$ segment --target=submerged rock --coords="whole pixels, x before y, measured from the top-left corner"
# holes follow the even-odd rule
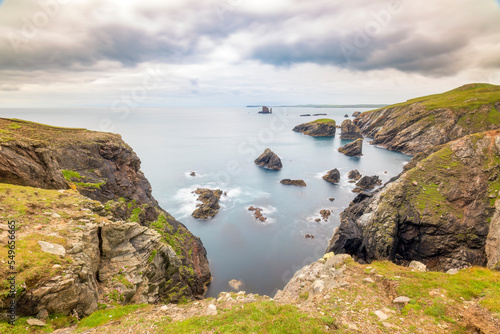
[[[348,156],[361,156],[362,154],[362,150],[363,140],[364,139],[360,138],[348,144],[347,144],[337,150],[340,152]]]
[[[283,166],[281,160],[278,155],[277,155],[272,151],[268,148],[265,149],[265,150],[254,162],[258,165],[268,169],[276,170],[280,170]]]
[[[342,121],[341,128],[341,134],[340,138],[343,139],[352,139],[363,138],[361,131],[358,126],[357,126],[349,119]]]
[[[335,168],[336,169],[331,170],[326,174],[323,177],[324,180],[333,184],[337,184],[340,180],[340,174],[339,170]]]
[[[223,192],[220,189],[214,190],[203,188],[199,188],[194,191],[200,196],[196,199],[202,203],[196,205],[198,207],[192,214],[192,216],[198,219],[206,219],[213,218],[218,212],[220,208],[219,201],[221,196]]]
[[[317,137],[331,137],[335,135],[336,129],[336,124],[335,120],[329,119],[319,119],[314,121],[298,125],[292,131],[304,133],[306,135]]]
[[[252,212],[253,210],[255,219],[256,219],[262,222],[266,222],[268,218],[263,215],[262,213],[263,209],[261,208],[251,206],[247,209]]]
[[[243,285],[243,282],[235,279],[233,279],[228,282],[228,283],[231,288],[237,291],[239,291]]]
[[[298,180],[284,179],[280,181],[281,184],[288,185],[303,186],[307,186],[304,180]]]

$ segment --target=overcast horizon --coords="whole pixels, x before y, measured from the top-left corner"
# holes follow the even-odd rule
[[[349,2],[318,0],[307,1],[289,0],[264,1],[260,0],[185,0],[169,3],[159,0],[0,0],[0,108],[130,107],[283,105],[314,104],[392,104],[423,95],[439,93],[473,82],[500,84],[500,1],[445,0],[429,3],[419,0],[353,0]]]

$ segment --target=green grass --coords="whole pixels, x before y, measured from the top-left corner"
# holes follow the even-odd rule
[[[204,331],[212,331],[218,333],[284,333],[288,334],[301,333],[325,333],[325,326],[334,326],[334,319],[325,319],[326,321],[313,318],[306,314],[299,312],[295,306],[285,305],[277,305],[273,302],[261,302],[257,303],[245,304],[241,309],[240,307],[229,310],[220,310],[218,316],[211,316],[195,317],[179,322],[172,322],[165,320],[156,324],[164,333],[200,333]]]
[[[331,123],[336,124],[335,120],[331,119],[324,118],[322,119],[318,119],[311,122],[308,123]]]
[[[120,319],[139,309],[149,307],[151,306],[147,304],[137,304],[139,305],[134,305],[116,306],[111,309],[98,310],[87,317],[82,319],[79,323],[77,328],[77,332],[82,332],[88,329],[97,327],[103,325],[112,321],[115,321]]]
[[[46,320],[47,325],[41,328],[39,327],[33,327],[28,325],[27,320],[32,317],[22,317],[15,321],[15,325],[13,326],[5,322],[0,322],[0,333],[5,334],[33,334],[50,333],[58,329],[68,327],[77,322],[76,318],[71,317],[62,315],[51,315],[47,321]]]
[[[399,284],[397,288],[399,295],[404,295],[410,297],[414,303],[406,307],[415,308],[422,308],[426,312],[441,317],[439,302],[442,298],[438,296],[430,296],[429,291],[438,289],[442,290],[447,297],[458,303],[462,303],[462,298],[467,301],[480,298],[480,304],[494,314],[500,314],[500,272],[493,271],[486,268],[478,267],[473,267],[461,270],[458,274],[452,275],[440,272],[412,272],[407,268],[398,266],[388,261],[372,262],[372,266],[376,268],[378,273],[388,277],[400,276],[398,280]],[[429,305],[425,300],[432,302]],[[415,303],[420,305],[415,307]]]
[[[72,181],[73,178],[81,179],[82,177],[78,172],[69,170],[62,170],[62,173],[64,177],[67,181]]]

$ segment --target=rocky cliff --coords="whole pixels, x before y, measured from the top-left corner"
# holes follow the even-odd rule
[[[354,120],[355,124],[360,127],[363,134],[373,138],[372,144],[379,145],[391,150],[395,150],[413,155],[435,146],[457,139],[466,135],[500,128],[500,86],[485,84],[469,84],[445,93],[416,98],[403,103],[397,104],[380,109],[363,113]]]
[[[335,135],[336,129],[336,124],[335,120],[329,119],[319,119],[314,121],[298,125],[294,127],[293,131],[303,133],[310,136],[319,137],[330,137]]]
[[[205,249],[200,239],[194,236],[179,222],[158,206],[151,193],[151,186],[140,170],[140,160],[129,146],[117,135],[78,129],[59,128],[18,120],[0,119],[0,184],[13,184],[6,196],[20,201],[31,193],[35,199],[42,190],[50,192],[45,196],[51,196],[53,205],[66,196],[65,192],[77,191],[81,199],[68,203],[61,214],[32,201],[22,204],[27,208],[17,214],[3,205],[0,209],[5,217],[16,220],[27,230],[18,236],[29,240],[46,238],[42,230],[56,228],[53,234],[59,243],[64,244],[67,254],[54,263],[69,261],[63,279],[54,275],[42,280],[34,278],[26,282],[27,287],[20,300],[21,310],[31,313],[42,307],[51,312],[67,313],[74,310],[80,315],[86,315],[96,309],[97,301],[103,286],[120,276],[125,302],[155,302],[167,300],[178,301],[184,298],[201,298],[211,278]],[[92,219],[80,214],[73,216],[74,212],[84,199],[99,201],[83,208]],[[34,219],[51,211],[53,215],[45,216],[45,220]],[[45,272],[52,270],[43,266],[36,269]],[[110,272],[124,266],[120,274]],[[73,231],[70,238],[63,236]],[[34,226],[33,221],[40,221]]]
[[[498,234],[500,202],[498,198],[500,187],[500,129],[467,136],[432,149],[431,155],[419,154],[408,165],[405,171],[395,180],[385,185],[383,189],[373,194],[361,193],[341,215],[341,224],[330,242],[327,251],[351,254],[360,260],[368,262],[378,259],[387,259],[402,263],[413,260],[418,260],[426,264],[429,269],[444,270],[472,265],[486,266],[499,269],[500,239]]]

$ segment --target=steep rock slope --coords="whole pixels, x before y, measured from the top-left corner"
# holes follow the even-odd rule
[[[388,149],[400,151],[412,155],[426,150],[436,145],[440,145],[467,135],[500,128],[500,86],[485,84],[468,84],[448,92],[409,100],[406,102],[363,113],[353,121],[360,128],[363,134],[373,138],[372,144],[380,145]]]
[[[162,236],[162,240],[172,247],[185,270],[181,272],[170,273],[168,285],[171,299],[202,297],[211,278],[205,249],[200,239],[191,234],[186,227],[160,208],[151,193],[151,186],[140,169],[140,160],[129,146],[123,142],[119,135],[89,131],[84,129],[59,128],[20,120],[0,119],[0,182],[45,189],[76,189],[80,194],[102,203],[106,213],[116,221],[123,221],[135,223],[156,229]]]
[[[347,253],[367,262],[377,259],[387,259],[399,262],[418,260],[424,263],[431,269],[444,270],[470,265],[479,265],[497,269],[499,265],[500,239],[498,235],[500,201],[497,200],[500,187],[500,130],[496,130],[467,136],[433,149],[435,151],[427,157],[423,154],[417,156],[410,162],[406,172],[402,173],[398,179],[388,184],[380,191],[373,194],[360,194],[341,215],[341,225],[335,233],[327,249],[336,253]]]

